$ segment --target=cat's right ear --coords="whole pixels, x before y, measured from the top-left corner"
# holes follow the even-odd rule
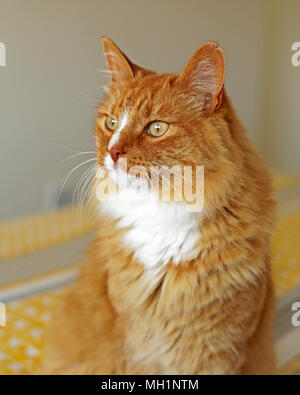
[[[104,54],[106,58],[107,63],[111,77],[112,85],[120,85],[129,80],[137,76],[141,76],[153,73],[152,71],[144,69],[130,61],[128,57],[122,52],[114,42],[107,37],[103,36],[102,39],[102,45]]]
[[[204,96],[204,103],[205,109],[208,113],[212,113],[216,109],[220,107],[222,103],[223,89],[225,69],[225,58],[222,50],[217,42],[211,41],[213,42],[208,42],[198,48],[183,70],[179,77],[179,79],[182,84],[185,91],[194,97],[199,100],[200,96]]]

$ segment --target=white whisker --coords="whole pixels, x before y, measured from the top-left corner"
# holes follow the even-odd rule
[[[97,166],[97,163],[88,167],[88,169],[86,169],[79,179],[74,190],[72,198],[72,204],[73,206],[76,194],[76,192],[79,199],[80,189],[80,188],[85,179],[88,175],[89,171],[95,166]]]
[[[88,178],[87,176],[88,182],[84,184],[86,185],[84,186],[85,190],[84,194],[82,195],[81,200],[79,207],[79,212],[81,217],[81,215],[83,206],[86,196],[90,189],[94,181],[96,170],[96,168],[93,168],[91,173],[90,174]]]
[[[64,188],[67,182],[73,173],[79,168],[85,164],[90,162],[93,161],[97,160],[97,158],[92,158],[83,162],[76,166],[72,169],[70,171],[65,179],[65,180],[62,185],[60,189],[59,194],[57,198],[56,203],[58,203],[59,199]]]
[[[64,159],[58,164],[60,164],[64,163],[66,161],[78,156],[85,154],[94,154],[97,152],[95,151],[88,151],[84,152],[79,152]]]
[[[82,183],[81,184],[81,188],[79,192],[78,202],[79,200],[79,202],[83,201],[83,197],[85,189],[88,184],[90,180],[95,174],[97,166],[97,164],[95,164],[86,172],[86,176],[84,178]]]

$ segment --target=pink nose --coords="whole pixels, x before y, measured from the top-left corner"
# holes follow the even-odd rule
[[[109,150],[110,155],[114,162],[115,163],[116,163],[120,155],[124,153],[124,147],[118,144],[114,144]]]

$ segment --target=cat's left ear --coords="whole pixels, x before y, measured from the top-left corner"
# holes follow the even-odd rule
[[[208,42],[198,48],[183,70],[179,77],[180,82],[183,84],[184,90],[192,94],[196,98],[204,95],[205,99],[204,102],[205,110],[209,113],[211,113],[220,107],[222,103],[225,68],[225,57],[223,52],[218,43],[213,41],[214,42]]]
[[[146,75],[152,73],[152,71],[144,69],[130,61],[128,57],[122,52],[114,42],[107,37],[103,36],[102,39],[102,44],[103,50],[111,76],[112,84],[115,85],[119,85],[129,80],[134,77]]]

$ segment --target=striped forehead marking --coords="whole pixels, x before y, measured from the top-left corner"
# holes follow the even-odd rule
[[[126,125],[128,120],[128,116],[129,110],[126,110],[120,120],[119,126],[112,136],[110,140],[108,145],[108,149],[110,150],[112,146],[118,142],[122,131]]]

